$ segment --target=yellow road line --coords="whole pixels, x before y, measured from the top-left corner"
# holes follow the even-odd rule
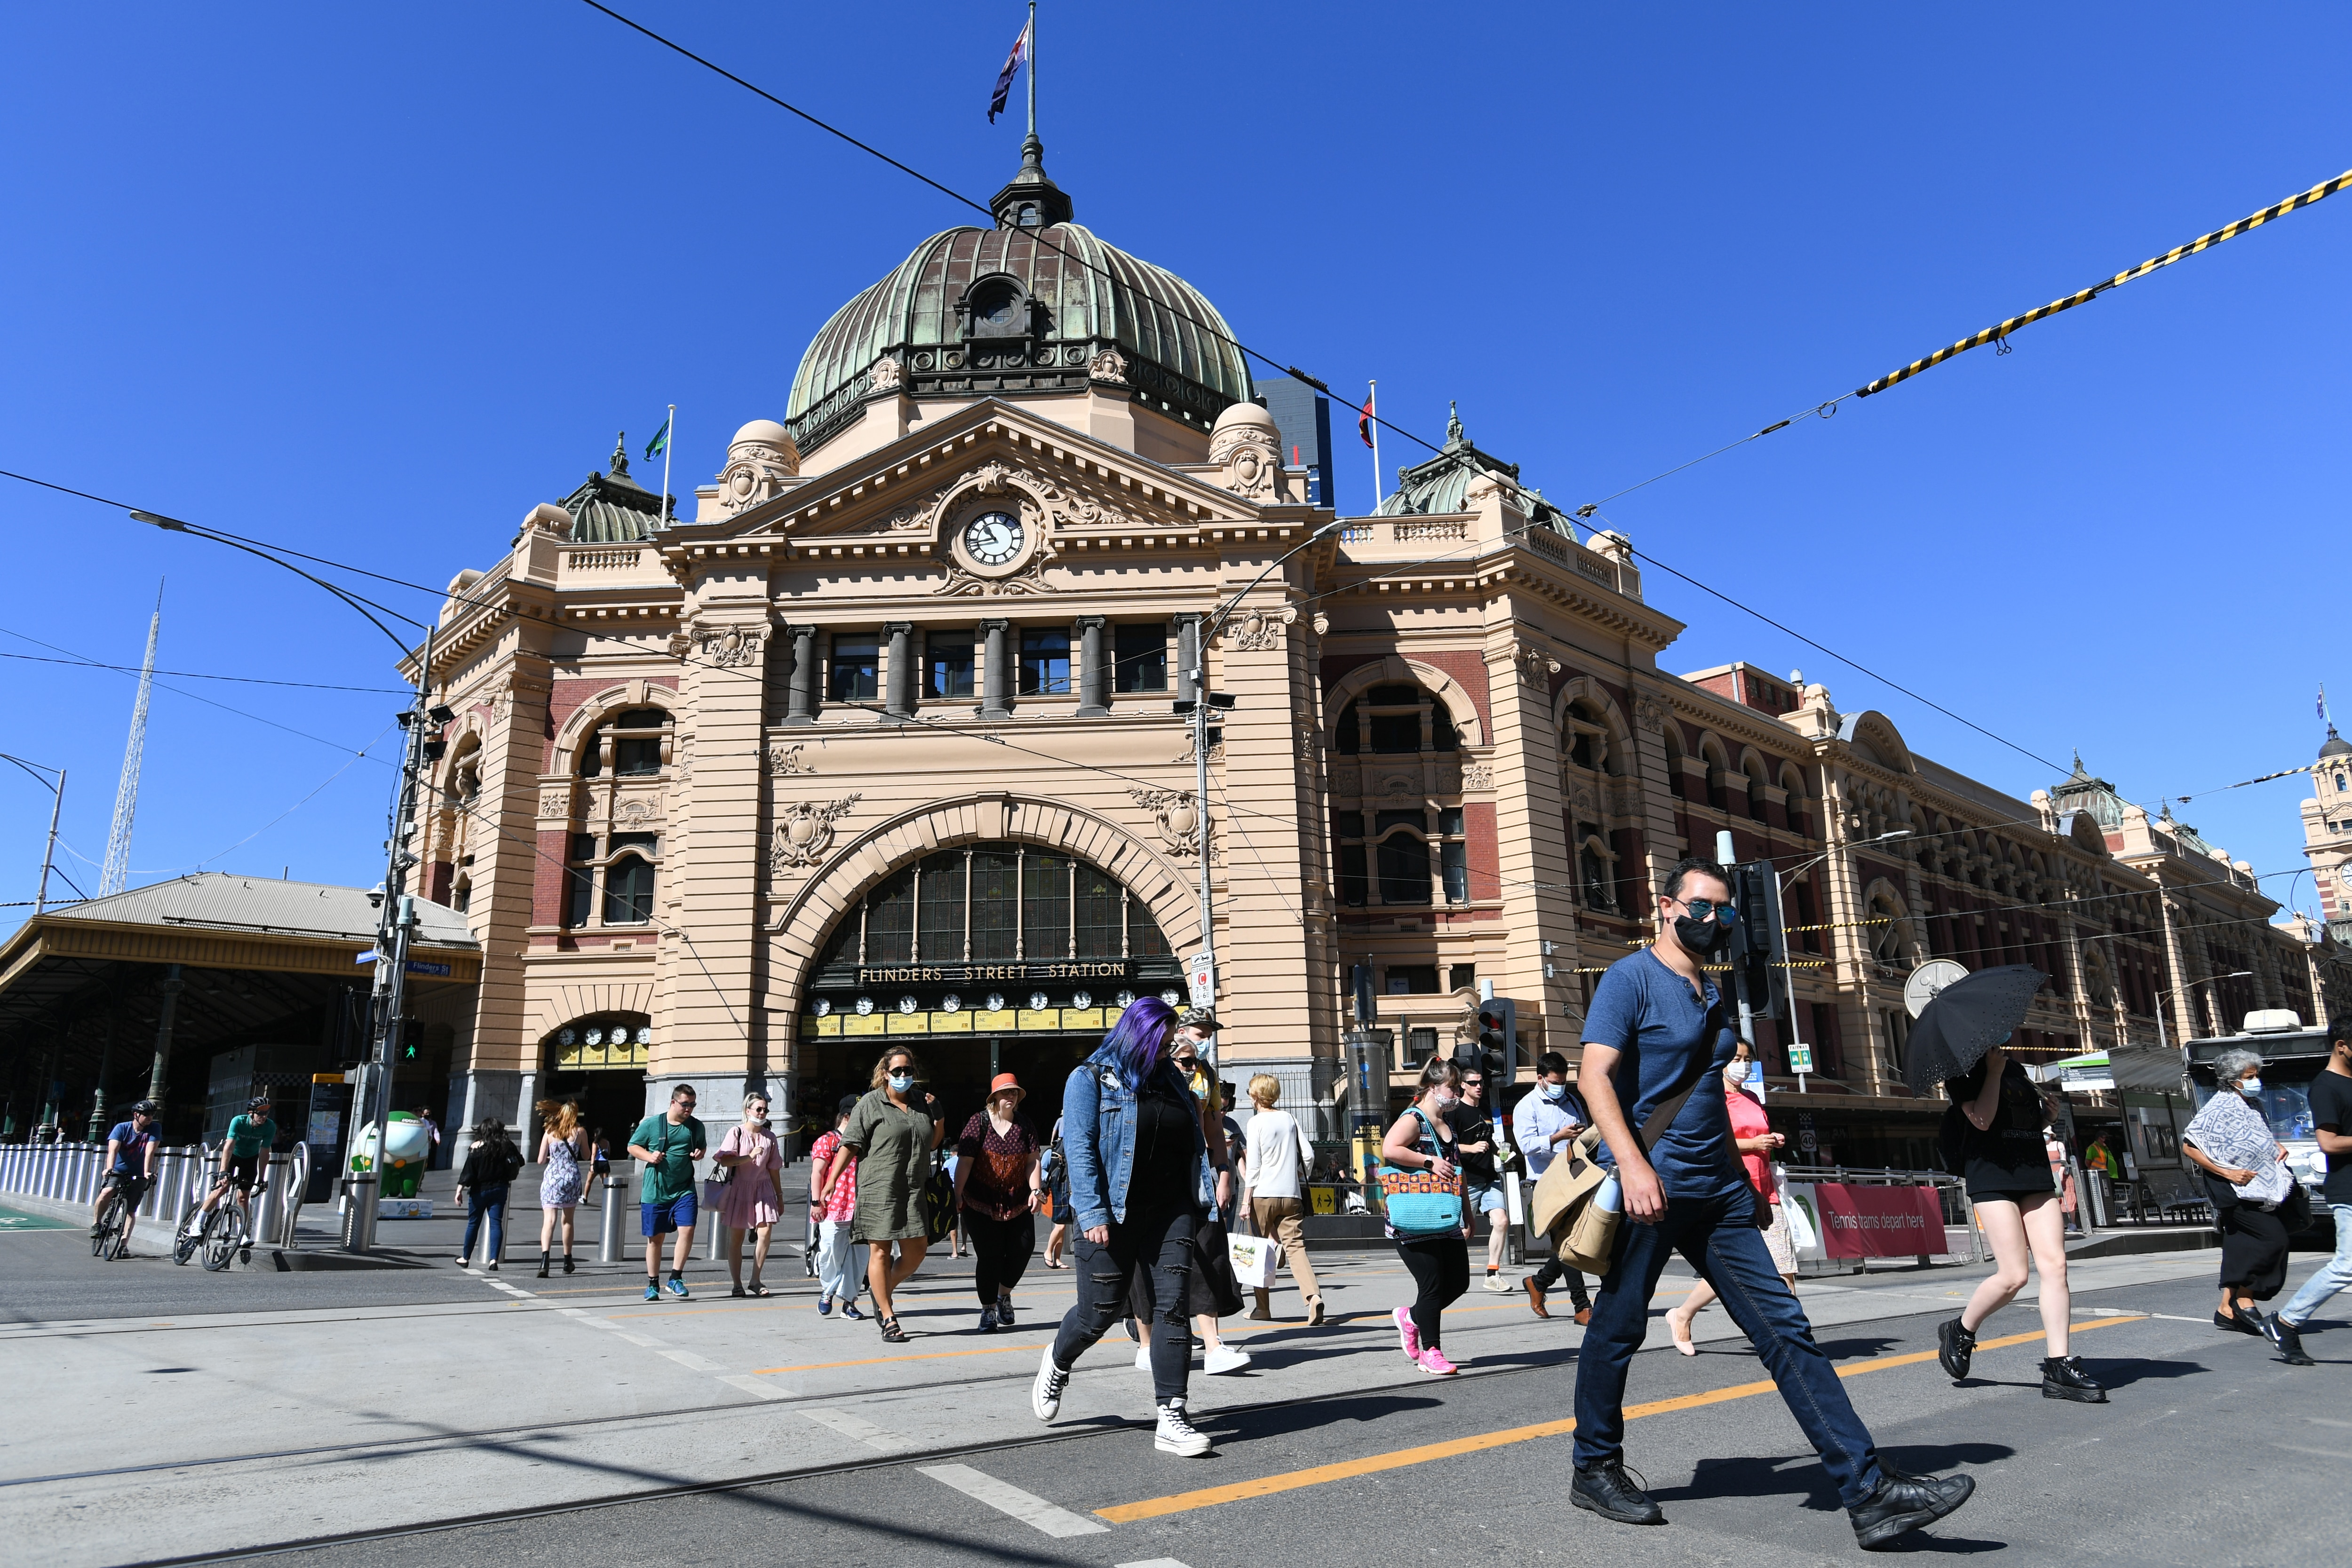
[[[1572,1417],[1481,1434],[1231,1484],[1097,1510],[1098,1516],[1115,1522],[1130,1522],[1295,1489],[1573,1432],[1577,1424]],[[1777,1385],[1769,1379],[1625,1407],[1627,1419],[1698,1408],[1773,1391]],[[1837,1368],[1840,1378],[1936,1360],[1935,1351],[1863,1360]],[[2040,1331],[1978,1342],[1979,1352],[2042,1341]],[[2145,1316],[2114,1316],[2071,1325],[2074,1334],[2118,1323],[2146,1321]]]

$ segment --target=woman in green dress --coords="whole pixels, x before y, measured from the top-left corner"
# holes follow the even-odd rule
[[[897,1344],[908,1341],[895,1316],[892,1292],[920,1266],[928,1246],[924,1196],[931,1168],[931,1155],[943,1138],[943,1126],[937,1118],[935,1096],[915,1093],[921,1070],[914,1053],[905,1047],[891,1047],[874,1065],[870,1092],[860,1099],[841,1131],[842,1142],[819,1188],[827,1190],[848,1161],[856,1161],[856,1205],[852,1241],[869,1244],[868,1277],[883,1340]]]

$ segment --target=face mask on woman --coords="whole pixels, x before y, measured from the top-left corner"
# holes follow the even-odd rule
[[[912,1074],[900,1072],[888,1075],[887,1082],[892,1090],[904,1095],[913,1088],[915,1079]]]
[[[1451,1089],[1440,1088],[1433,1092],[1433,1102],[1441,1109],[1449,1109],[1457,1103],[1460,1098],[1458,1093]]]
[[[1750,1065],[1747,1060],[1736,1059],[1727,1065],[1723,1071],[1726,1080],[1735,1084],[1744,1081],[1748,1076]]]
[[[764,1123],[768,1118],[768,1110],[764,1105],[752,1104],[745,1106],[745,1120],[756,1124]]]
[[[2242,1080],[2238,1086],[2242,1093],[2250,1096],[2260,1093],[2263,1086],[2259,1076],[2250,1076]]]

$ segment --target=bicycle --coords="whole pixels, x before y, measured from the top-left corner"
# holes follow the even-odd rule
[[[250,1194],[234,1183],[223,1182],[226,1191],[221,1203],[207,1215],[201,1241],[203,1267],[208,1271],[219,1272],[227,1267],[233,1257],[242,1256],[249,1263],[253,1239],[250,1219],[250,1199],[264,1189],[257,1184]]]
[[[128,1250],[130,1222],[133,1211],[119,1185],[110,1187],[101,1207],[99,1221],[91,1238],[92,1255],[101,1260],[110,1261],[121,1258]]]

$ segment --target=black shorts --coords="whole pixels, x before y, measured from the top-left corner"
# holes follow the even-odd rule
[[[126,1201],[135,1205],[152,1186],[152,1181],[142,1173],[127,1170],[114,1170],[107,1175],[104,1185],[120,1190]]]
[[[259,1181],[260,1167],[266,1156],[257,1155],[247,1157],[231,1157],[228,1168],[228,1181],[249,1194]]]

